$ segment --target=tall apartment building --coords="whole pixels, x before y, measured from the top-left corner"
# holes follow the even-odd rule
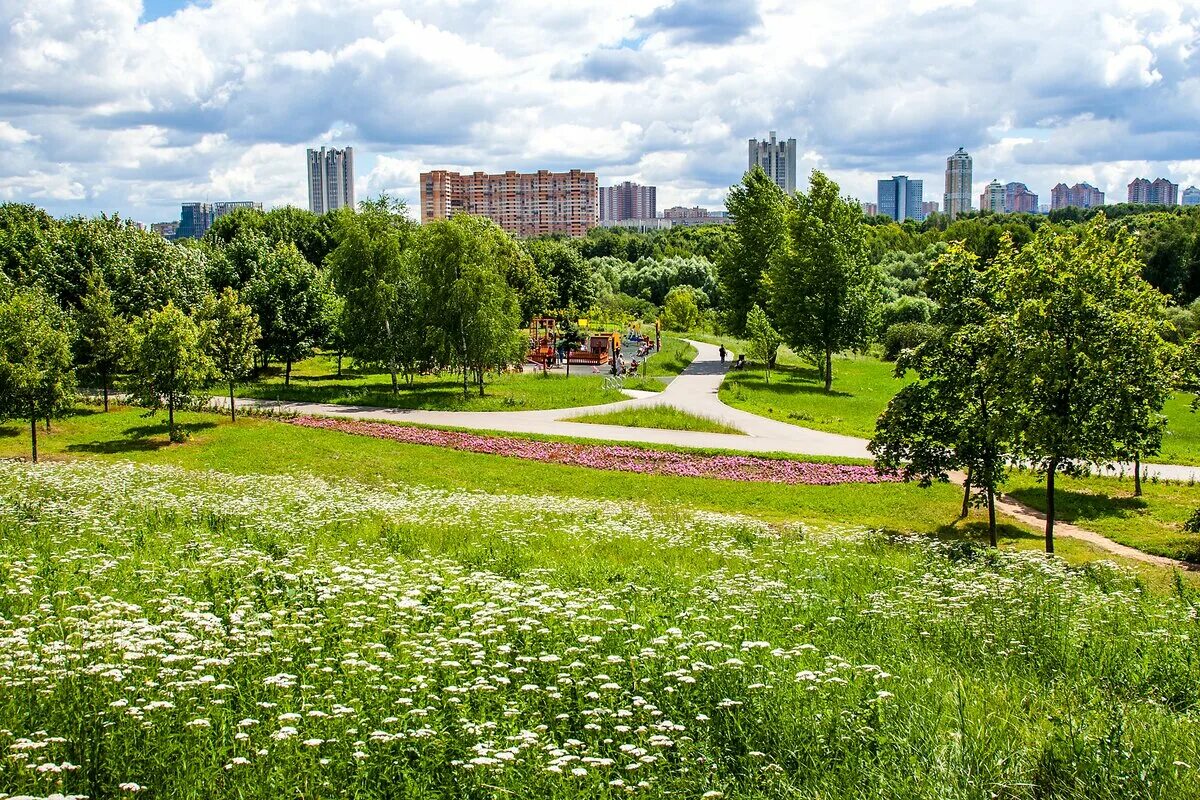
[[[1145,178],[1137,178],[1128,184],[1127,191],[1127,202],[1140,204],[1161,205],[1173,206],[1178,204],[1178,194],[1179,186],[1164,178],[1158,178],[1152,182]]]
[[[910,219],[919,221],[924,219],[923,206],[923,180],[910,180],[907,176],[903,175],[877,181],[877,206],[879,215],[889,217],[898,223]]]
[[[924,201],[921,205],[922,219],[927,219],[932,214],[939,213],[940,209],[939,203],[936,201]]]
[[[1150,200],[1151,182],[1145,178],[1136,178],[1127,185],[1127,202],[1137,204],[1148,204]]]
[[[960,147],[952,156],[948,157],[945,174],[945,190],[943,204],[945,211],[951,218],[973,209],[972,196],[973,161],[964,148]]]
[[[867,202],[860,202],[860,206],[864,215],[867,216],[876,216],[879,212],[877,203]]]
[[[1009,213],[1039,213],[1038,195],[1031,192],[1024,183],[1016,182],[1010,182],[1004,186],[1004,212]]]
[[[1190,186],[1182,192],[1182,205],[1187,207],[1196,206],[1200,206],[1200,189],[1194,186]]]
[[[984,191],[980,197],[980,210],[989,211],[996,213],[1005,213],[1004,195],[1005,191],[1004,186],[996,178],[985,187]]]
[[[175,240],[177,229],[179,225],[179,221],[168,221],[164,222],[153,223],[150,227],[152,232],[158,234],[168,241]]]
[[[215,203],[199,202],[181,204],[181,220],[174,229],[174,239],[192,238],[197,239],[202,238],[216,219],[238,209],[262,210],[262,204],[254,201],[220,201]],[[172,223],[158,223],[158,225],[166,225]]]
[[[1069,187],[1064,183],[1059,183],[1052,189],[1051,200],[1051,209],[1057,209],[1069,207],[1091,208],[1103,206],[1105,202],[1105,196],[1103,192],[1085,182]]]
[[[796,140],[792,138],[778,142],[776,131],[770,131],[768,140],[750,139],[748,149],[749,154],[748,171],[756,165],[761,166],[777,185],[790,195],[796,191]]]
[[[354,185],[354,161],[353,146],[340,149],[323,147],[318,150],[311,148],[307,150],[307,168],[309,207],[311,211],[321,214],[344,207],[356,208]]]
[[[464,174],[443,170],[434,170],[420,174],[421,218],[423,222],[447,219],[457,212],[489,217],[508,233],[516,236],[529,237],[558,233],[579,237],[599,223],[599,194],[596,174],[575,169],[568,172],[539,171],[535,173],[518,173],[512,170],[501,174],[476,173]]]
[[[600,221],[614,221],[632,219],[646,219],[656,217],[656,186],[645,186],[626,181],[617,185],[599,188]]]

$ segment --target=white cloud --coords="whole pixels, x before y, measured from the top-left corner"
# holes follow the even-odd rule
[[[0,120],[0,144],[17,145],[36,140],[38,137],[30,132],[17,127],[6,121]]]

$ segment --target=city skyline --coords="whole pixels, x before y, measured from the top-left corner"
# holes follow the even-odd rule
[[[813,166],[823,168],[850,196],[872,199],[877,179],[900,173],[939,188],[945,156],[963,144],[975,160],[977,176],[969,192],[976,201],[991,177],[1020,180],[1044,198],[1058,182],[1092,184],[1118,199],[1135,176],[1165,175],[1182,187],[1200,184],[1200,108],[1191,93],[1197,68],[1200,13],[1194,3],[1103,0],[1084,8],[999,1],[982,9],[936,0],[889,5],[856,0],[837,10],[814,2],[704,2],[689,0],[600,3],[584,0],[547,17],[516,4],[474,4],[469,14],[454,5],[413,2],[402,10],[351,0],[336,7],[155,2],[149,10],[134,0],[112,0],[102,6],[10,5],[0,46],[10,92],[0,100],[0,142],[9,157],[0,173],[0,201],[32,201],[59,215],[113,212],[149,222],[172,218],[182,202],[254,196],[267,206],[308,206],[299,153],[313,144],[355,147],[358,198],[388,193],[415,206],[419,173],[433,167],[485,171],[583,168],[596,172],[602,186],[629,181],[658,187],[659,207],[700,205],[718,209],[746,166],[745,142],[773,130],[797,140],[796,171],[800,190]],[[940,56],[914,73],[900,75],[884,59],[890,44],[937,50]],[[978,59],[978,53],[1025,49],[1030,29],[1038,32],[1038,57],[997,72]]]

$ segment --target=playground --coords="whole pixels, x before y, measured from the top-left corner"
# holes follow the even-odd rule
[[[528,362],[545,373],[555,372],[570,376],[573,368],[576,375],[593,375],[602,374],[618,378],[649,377],[648,362],[662,351],[664,345],[660,323],[656,322],[652,325],[638,321],[611,323],[579,319],[575,326],[565,326],[553,318],[535,318],[530,322]]]

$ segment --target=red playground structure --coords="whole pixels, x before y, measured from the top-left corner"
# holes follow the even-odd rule
[[[541,365],[545,369],[555,363],[558,357],[557,345],[558,339],[556,320],[552,318],[535,318],[530,322],[529,335],[530,345],[528,361]]]

